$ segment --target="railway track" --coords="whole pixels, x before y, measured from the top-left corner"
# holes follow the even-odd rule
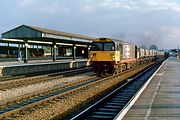
[[[63,74],[66,72],[70,71],[74,71],[84,69],[84,68],[79,68],[77,69],[64,70],[60,70],[60,73],[58,70],[52,71],[41,72],[29,74],[22,75],[12,76],[1,76],[0,78],[0,82],[7,81],[15,80],[19,79],[23,79],[29,77],[29,78],[33,77],[31,78],[41,76],[48,76],[46,75],[52,76],[56,75]],[[85,67],[86,70],[87,69],[92,67]]]
[[[85,79],[73,82],[69,84],[65,85],[56,86],[56,87],[40,91],[39,91],[36,93],[34,93],[18,97],[13,99],[7,100],[0,102],[0,118],[4,118],[12,114],[17,113],[20,111],[33,107],[34,105],[38,105],[43,103],[52,99],[56,99],[56,97],[62,97],[68,93],[70,91],[74,89],[76,89],[82,86],[84,86],[92,83],[98,80],[100,78],[98,77],[95,76]]]
[[[32,84],[34,84],[44,82],[51,81],[53,80],[62,78],[66,76],[71,76],[77,74],[88,72],[92,71],[92,68],[90,67],[86,68],[84,68],[72,70],[68,71],[60,72],[53,73],[45,75],[37,76],[33,77],[23,78],[19,79],[11,80],[0,82],[0,90],[3,91],[7,90],[8,89],[16,88],[29,85]]]
[[[125,79],[137,72],[144,69],[144,68],[148,66],[148,65],[144,66],[142,66],[133,70],[125,71],[125,72],[114,76],[110,76],[105,78],[100,79],[96,78],[96,77],[84,80],[80,80],[79,82],[76,82],[73,84],[62,87],[56,86],[57,87],[50,90],[46,90],[43,92],[41,91],[38,95],[36,92],[36,95],[28,95],[21,98],[18,98],[13,101],[5,101],[0,104],[1,105],[0,110],[0,119],[11,119],[18,116],[22,113],[23,115],[23,112],[32,111],[33,111],[39,108],[44,108],[48,105],[52,103],[63,99],[68,97],[69,96],[76,94],[87,89],[92,89],[96,86],[106,82],[106,83],[110,83],[107,81],[110,81],[116,77],[120,76],[122,80]],[[116,85],[120,81],[115,80],[114,79]],[[54,76],[53,74],[52,76]],[[42,93],[44,94],[41,94]]]
[[[138,91],[144,84],[148,79],[157,69],[161,64],[162,63],[157,63],[159,64],[156,64],[147,69],[133,78],[126,81],[126,83],[114,90],[110,93],[95,103],[73,117],[67,119],[76,120],[99,120],[99,119],[103,120],[110,119],[114,119],[120,111],[122,111],[134,97]]]

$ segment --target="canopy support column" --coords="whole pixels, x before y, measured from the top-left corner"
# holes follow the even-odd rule
[[[7,45],[7,57],[10,57],[10,50],[9,43],[7,43],[8,47]]]
[[[51,45],[51,58],[53,55],[53,47]]]
[[[28,63],[28,45],[27,41],[24,41],[25,45],[25,54],[24,63]]]
[[[53,62],[57,61],[56,60],[56,43],[53,43]]]
[[[92,46],[88,45],[87,46],[87,59],[91,58],[90,57],[90,47]]]
[[[74,61],[76,57],[76,47],[74,43],[73,45],[72,53],[73,59]]]
[[[21,45],[19,43],[18,45],[18,51],[22,50],[21,49]]]

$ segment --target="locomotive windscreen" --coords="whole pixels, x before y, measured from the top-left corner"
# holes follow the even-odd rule
[[[91,44],[91,51],[102,51],[103,49],[103,44],[101,43],[95,43],[95,42]]]
[[[91,45],[91,51],[114,51],[115,50],[115,46],[113,42],[103,42],[105,43],[101,42],[93,42]]]

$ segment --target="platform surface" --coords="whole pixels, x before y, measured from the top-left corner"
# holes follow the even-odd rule
[[[28,63],[20,63],[16,61],[12,62],[0,62],[0,77],[17,76],[25,76],[39,73],[43,74],[57,71],[61,71],[70,69],[74,69],[78,68],[85,67],[89,66],[89,60],[87,59],[78,59],[74,60],[70,59],[65,59],[61,60],[56,60],[55,62],[48,60],[36,60],[28,61]]]
[[[22,66],[27,65],[33,65],[47,63],[53,63],[51,64],[55,63],[59,62],[57,63],[64,62],[70,62],[74,61],[75,62],[84,61],[88,61],[88,59],[78,59],[74,60],[70,59],[63,59],[61,60],[57,60],[54,62],[51,60],[29,60],[28,63],[24,63],[23,60],[21,63],[17,61],[9,61],[5,62],[7,61],[0,62],[0,67],[6,67],[15,66],[19,66],[24,65]]]
[[[124,120],[180,120],[180,61],[178,61],[174,58],[169,58],[155,75],[147,87],[135,103],[131,108],[126,114],[123,119]]]

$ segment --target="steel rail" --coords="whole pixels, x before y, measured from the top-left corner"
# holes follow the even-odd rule
[[[159,63],[151,66],[147,69],[136,76],[130,79],[127,79],[126,83],[125,83],[101,99],[99,100],[95,103],[84,110],[80,112],[74,116],[68,119],[74,120],[87,119],[85,120],[92,119],[97,119],[95,120],[101,119],[105,120],[106,119],[112,119],[125,107],[134,96],[136,93],[150,76],[151,76],[153,72],[157,69],[161,62]]]
[[[74,82],[73,83],[62,86],[56,86],[55,88],[43,90],[36,93],[34,93],[22,96],[17,98],[11,99],[7,101],[4,101],[0,103],[1,107],[0,112],[0,118],[4,118],[12,114],[14,114],[24,110],[38,105],[55,99],[58,97],[62,97],[67,95],[76,91],[77,92],[78,90],[86,88],[88,85],[94,82],[98,82],[96,81],[100,78],[98,77],[95,76],[85,79]],[[24,103],[25,101],[25,105]]]
[[[42,104],[46,104],[50,102],[50,103],[57,100],[58,99],[60,99],[67,96],[78,92],[79,91],[81,91],[89,88],[93,88],[95,85],[100,84],[102,83],[120,76],[123,74],[128,74],[126,75],[130,74],[127,72],[133,73],[131,68],[131,70],[126,71],[122,73],[104,78],[97,80],[92,80],[92,82],[88,82],[84,84],[80,85],[75,86],[77,87],[72,86],[71,89],[68,89],[64,91],[62,91],[59,93],[48,95],[46,97],[42,97],[38,98],[38,96],[36,101],[34,101],[30,99],[29,100],[29,104],[28,101],[24,101],[26,102],[24,103],[19,107],[15,109],[10,108],[8,111],[4,112],[2,110],[2,114],[0,114],[0,118],[2,118],[2,119],[17,113],[28,110],[28,109],[32,109],[33,107],[42,106],[44,105]],[[142,66],[138,68],[143,69],[146,67],[150,65],[145,65],[147,66]],[[135,72],[137,68],[134,68],[134,70]]]
[[[19,87],[23,86],[27,86],[27,85],[39,83],[53,80],[62,78],[66,76],[71,76],[73,75],[87,72],[92,71],[92,68],[90,67],[88,68],[84,68],[73,70],[61,72],[50,74],[39,76],[32,77],[28,78],[24,78],[15,80],[3,81],[5,82],[0,82],[0,90],[5,91],[6,89],[10,89]]]

